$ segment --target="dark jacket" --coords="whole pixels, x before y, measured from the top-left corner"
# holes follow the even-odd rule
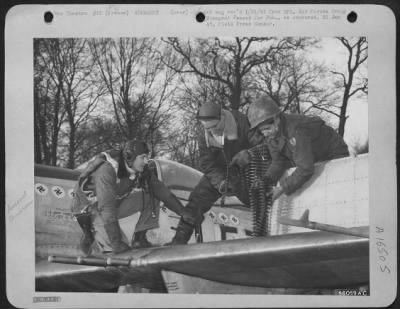
[[[280,116],[280,123],[279,134],[277,139],[266,141],[272,157],[272,162],[266,174],[274,181],[278,181],[286,169],[290,167],[296,167],[295,171],[289,176],[281,181],[281,186],[284,192],[289,195],[299,188],[313,175],[315,162],[325,161],[334,159],[344,157],[349,155],[348,148],[343,139],[337,132],[330,127],[326,125],[324,121],[318,117],[311,117],[302,115],[286,114],[282,113]]]
[[[249,147],[248,135],[249,131],[249,125],[247,117],[242,113],[235,111],[230,111],[236,121],[238,138],[235,140],[229,140],[225,138],[223,149],[213,146],[207,145],[204,129],[199,131],[198,138],[200,157],[200,166],[203,172],[214,188],[218,190],[221,182],[227,178],[227,168],[235,154],[244,149],[248,149]]]

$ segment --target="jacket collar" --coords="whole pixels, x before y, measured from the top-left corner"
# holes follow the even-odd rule
[[[116,174],[118,175],[118,169],[119,165],[118,161],[113,158],[108,152],[103,152],[102,154],[106,157],[106,161],[108,161],[114,169]],[[134,170],[132,169],[124,162],[125,164],[125,166],[130,176],[128,177],[132,180],[136,178],[136,174]]]
[[[235,119],[233,115],[230,111],[223,109],[222,112],[224,114],[225,120],[225,124],[223,133],[222,137],[216,136],[213,135],[206,130],[205,131],[205,135],[206,143],[207,147],[214,146],[212,147],[223,148],[225,137],[229,140],[237,140],[238,138],[238,126]]]

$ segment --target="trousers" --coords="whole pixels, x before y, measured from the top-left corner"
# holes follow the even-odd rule
[[[92,221],[94,238],[96,242],[103,251],[112,251],[110,236],[105,229],[105,225],[111,223],[116,222],[120,219],[131,215],[138,212],[142,212],[135,227],[135,233],[159,227],[159,213],[160,209],[158,200],[150,198],[150,195],[141,191],[135,191],[131,193],[125,198],[120,200],[116,210],[105,207],[102,209],[98,209],[97,204],[93,205],[91,212],[91,219]],[[123,242],[130,243],[124,233],[121,233]]]
[[[211,209],[213,205],[222,195],[210,182],[206,176],[203,176],[199,182],[191,193],[189,197],[189,201],[186,207],[189,210],[194,214],[197,219],[196,225],[201,224],[204,219],[204,214]],[[247,189],[246,190],[245,186],[240,185],[241,181],[236,181],[236,185],[233,186],[232,195],[235,195],[240,201],[246,205],[249,205],[249,201]]]

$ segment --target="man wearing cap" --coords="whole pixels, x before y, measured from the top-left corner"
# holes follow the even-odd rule
[[[205,175],[203,176],[189,197],[189,202],[186,207],[192,211],[196,218],[196,225],[199,225],[204,219],[203,214],[208,211],[216,200],[225,194],[229,195],[234,194],[243,202],[247,205],[247,192],[240,185],[239,172],[230,166],[233,158],[242,150],[250,147],[249,136],[249,124],[245,115],[239,112],[222,109],[220,105],[213,103],[205,103],[198,110],[197,118],[202,125],[204,130],[201,130],[198,135],[198,141],[200,156],[200,166]],[[180,219],[175,236],[170,244],[186,244],[190,238],[194,229],[194,225],[186,222],[184,218]]]
[[[298,189],[313,175],[314,169],[314,163],[324,161],[345,157],[349,155],[348,147],[341,136],[318,117],[314,117],[296,114],[291,114],[281,113],[280,109],[269,96],[263,96],[251,104],[248,111],[248,118],[251,126],[250,131],[258,130],[265,137],[264,141],[268,147],[272,158],[272,162],[266,173],[265,178],[273,183],[277,182],[281,177],[286,169],[290,167],[296,167],[295,171],[288,177],[280,181],[280,187],[275,187],[273,195],[273,199],[277,198],[283,193],[289,195]]]
[[[158,180],[155,169],[148,164],[149,149],[143,141],[132,140],[126,143],[124,148],[120,150],[114,149],[100,154],[91,162],[79,178],[75,191],[72,208],[74,212],[87,206],[90,208],[91,229],[84,228],[84,237],[81,242],[82,251],[89,253],[93,239],[103,253],[116,253],[125,251],[131,248],[123,241],[118,220],[118,212],[129,209],[129,213],[141,212],[131,244],[132,248],[147,247],[151,246],[146,237],[147,230],[158,227],[159,205],[155,198],[164,202],[165,206],[185,218],[187,222],[195,223],[191,214],[163,183]],[[135,203],[135,196],[131,193],[135,190],[142,190],[142,203]]]

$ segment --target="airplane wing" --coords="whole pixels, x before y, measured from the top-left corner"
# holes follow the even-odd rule
[[[75,292],[116,292],[116,288],[119,286],[122,279],[122,274],[120,269],[114,267],[110,268],[88,266],[52,264],[45,260],[36,263],[36,291],[52,291]]]
[[[93,263],[90,265],[75,265],[72,263],[61,264],[52,263],[46,260],[42,260],[36,264],[36,278],[35,283],[37,291],[79,292],[117,292],[119,287],[128,283],[133,285],[138,284],[141,288],[145,288],[160,293],[166,292],[160,272],[152,268],[132,268],[125,266],[106,266],[107,258],[102,257],[98,257],[97,260],[102,260],[104,265],[98,265],[102,263]],[[140,257],[149,253],[144,249],[140,250],[136,250],[128,256],[115,255],[114,258],[118,256],[128,261],[134,256]],[[68,257],[70,259],[76,261],[76,258]]]
[[[229,240],[221,242],[210,242],[206,243],[144,249],[116,255],[107,259],[102,257],[85,259],[79,258],[53,256],[53,262],[76,264],[80,263],[89,265],[62,265],[71,267],[79,267],[82,271],[79,277],[79,269],[75,272],[65,272],[71,283],[85,291],[91,288],[96,284],[105,289],[122,282],[131,284],[140,283],[155,288],[157,281],[159,286],[162,279],[160,272],[165,270],[224,283],[256,287],[277,288],[342,288],[366,284],[369,280],[369,239],[353,236],[324,232],[307,232],[267,237]],[[43,272],[37,278],[38,289],[43,290],[40,285],[48,279]],[[124,265],[122,266],[106,266],[108,265]],[[57,279],[62,280],[62,276]]]

